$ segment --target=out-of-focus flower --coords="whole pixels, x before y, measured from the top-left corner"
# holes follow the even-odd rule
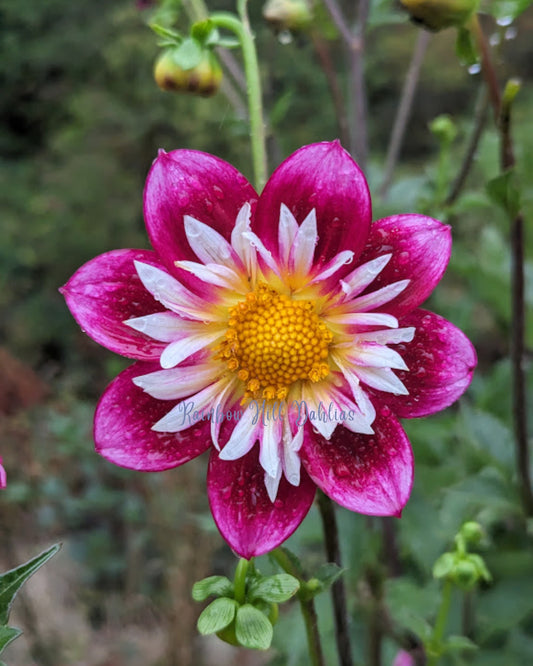
[[[313,17],[313,13],[307,0],[268,0],[263,8],[263,15],[266,21],[277,31],[289,30],[295,32],[299,32],[307,30],[311,25]]]
[[[204,50],[200,62],[192,68],[186,69],[175,62],[172,55],[173,49],[168,49],[161,54],[157,60],[154,69],[154,77],[158,86],[165,91],[184,92],[207,97],[214,95],[218,91],[223,75],[223,71],[214,53],[209,50]]]
[[[407,652],[401,649],[397,654],[393,662],[392,666],[415,666],[415,661],[413,657]]]
[[[430,30],[435,31],[454,26],[459,27],[463,26],[474,12],[478,9],[479,0],[400,0],[401,3],[409,13],[413,21],[422,25]]]
[[[422,215],[398,215],[371,223],[371,203],[367,183],[360,169],[338,142],[304,146],[283,162],[271,177],[260,196],[233,166],[211,155],[187,149],[160,153],[148,176],[144,198],[145,219],[153,250],[116,250],[97,257],[80,268],[62,289],[71,311],[83,329],[101,345],[138,361],[112,381],[97,407],[94,430],[97,450],[113,463],[137,470],[156,471],[178,466],[209,449],[208,494],[213,515],[222,534],[235,551],[246,558],[272,550],[289,537],[307,514],[317,486],[340,505],[363,514],[399,516],[411,492],[414,455],[398,419],[429,415],[452,404],[468,387],[477,360],[471,344],[457,328],[440,316],[419,308],[441,278],[449,259],[451,243],[450,227]]]
[[[0,489],[4,489],[6,486],[6,473],[4,468],[2,464],[3,461],[1,455],[0,458]]]

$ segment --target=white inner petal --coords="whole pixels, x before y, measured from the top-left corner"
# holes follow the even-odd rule
[[[330,277],[343,266],[350,263],[353,259],[354,253],[346,250],[339,253],[334,257],[334,259],[327,263],[319,273],[311,280],[310,285],[324,280]]]
[[[297,233],[298,231],[298,225],[296,220],[290,210],[285,204],[281,204],[280,210],[279,227],[278,233],[279,251],[280,260],[286,269],[288,266],[290,251]]]
[[[213,381],[220,373],[220,369],[215,363],[205,363],[190,366],[156,371],[148,374],[135,377],[132,382],[154,398],[163,400],[178,399],[197,392]]]
[[[415,327],[408,327],[406,328],[399,328],[395,330],[381,330],[370,332],[360,333],[354,334],[354,342],[372,341],[381,344],[398,344],[412,341],[416,330]]]
[[[250,219],[251,213],[251,207],[249,203],[245,203],[240,210],[237,217],[235,226],[231,235],[231,244],[244,265],[248,277],[255,283],[257,268],[256,250],[245,236],[245,232],[251,233]]]
[[[177,365],[190,356],[219,339],[224,333],[220,331],[217,331],[209,333],[192,335],[170,343],[163,351],[160,358],[162,368],[171,368]]]
[[[398,395],[408,395],[408,391],[405,386],[390,368],[377,368],[357,366],[354,371],[362,382],[378,390]]]
[[[152,426],[152,430],[159,432],[180,432],[189,428],[202,420],[208,421],[213,402],[216,397],[225,386],[227,380],[221,380],[205,388],[199,392],[180,402],[162,418]]]
[[[279,268],[270,251],[266,248],[262,242],[256,234],[250,231],[251,232],[244,232],[243,237],[249,241],[253,248],[255,248],[265,263],[278,277],[280,273]]]
[[[355,312],[336,315],[332,315],[328,317],[328,321],[334,324],[365,326],[386,326],[392,328],[398,328],[398,320],[393,316],[385,313],[361,312]]]
[[[317,229],[316,211],[313,208],[299,227],[290,251],[289,262],[289,267],[292,272],[301,275],[305,275],[309,273],[312,265],[315,248],[318,240]]]
[[[249,287],[240,275],[231,268],[220,264],[213,263],[205,265],[197,262],[185,261],[176,261],[175,265],[193,274],[206,283],[239,291],[246,293],[249,289]]]
[[[173,313],[167,311],[130,319],[123,322],[126,325],[156,340],[164,342],[170,342],[188,335],[192,332],[199,332],[204,325],[196,322],[185,320]]]
[[[267,474],[275,479],[281,467],[280,455],[281,431],[281,421],[273,417],[268,417],[263,420],[260,432],[260,447],[259,462]]]
[[[359,365],[377,367],[388,367],[392,369],[407,370],[409,369],[398,352],[386,346],[371,342],[367,342],[354,347],[352,351],[347,353],[347,358],[355,364]]]
[[[391,259],[392,254],[386,254],[359,266],[341,281],[341,286],[346,295],[346,298],[352,298],[362,292],[365,288],[371,284]]]
[[[184,215],[184,226],[188,242],[194,252],[203,264],[215,263],[230,266],[234,265],[236,257],[233,249],[223,236],[213,229],[208,225],[201,222],[190,216]]]
[[[378,290],[351,300],[350,305],[355,310],[364,312],[381,306],[389,302],[405,290],[411,280],[406,279],[392,283]]]
[[[230,438],[218,456],[223,460],[235,460],[240,458],[248,453],[258,439],[261,422],[255,418],[254,410],[247,408],[244,411],[242,416],[237,423],[232,433]]]

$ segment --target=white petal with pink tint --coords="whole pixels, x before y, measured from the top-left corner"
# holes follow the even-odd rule
[[[391,315],[384,313],[377,313],[355,312],[351,313],[327,316],[327,321],[333,324],[345,325],[368,326],[386,326],[392,328],[398,328],[398,320]]]
[[[165,400],[179,399],[197,392],[213,381],[220,373],[220,368],[210,362],[191,366],[162,370],[136,377],[132,380],[134,384],[156,399]]]
[[[248,276],[254,284],[255,282],[257,267],[256,250],[244,236],[245,232],[251,233],[250,219],[251,213],[251,209],[250,204],[246,203],[242,207],[239,212],[237,217],[236,222],[231,234],[231,244],[244,266]]]
[[[220,459],[225,460],[235,460],[240,458],[250,451],[259,437],[259,432],[261,427],[261,423],[256,417],[254,410],[249,408],[245,408],[243,415],[238,421],[228,441],[219,454]]]
[[[271,271],[280,277],[280,271],[278,266],[271,253],[255,233],[251,232],[244,232],[243,236],[257,252],[261,258]]]
[[[278,234],[279,254],[280,260],[285,268],[288,268],[289,257],[291,248],[294,242],[295,237],[298,232],[298,223],[289,209],[285,204],[281,204],[280,209],[280,213]]]
[[[199,392],[180,402],[162,418],[152,426],[152,430],[159,432],[180,432],[189,428],[193,425],[201,420],[207,420],[212,404],[216,397],[226,384],[225,380],[221,380],[205,388]]]
[[[316,209],[312,209],[299,227],[291,248],[289,258],[289,270],[299,275],[305,275],[309,273],[313,262],[314,252],[318,240],[317,229]]]
[[[173,313],[169,312],[162,312],[135,318],[124,321],[124,324],[156,340],[164,342],[170,342],[188,335],[192,332],[198,332],[203,325],[196,322],[185,320]]]
[[[268,475],[275,478],[278,474],[281,467],[280,454],[280,447],[282,428],[281,421],[273,416],[265,418],[260,431],[260,449],[259,462]]]
[[[192,319],[196,319],[204,321],[214,317],[210,313],[204,301],[184,287],[174,278],[164,271],[149,264],[137,261],[134,262],[138,274],[141,281],[146,288],[153,296],[157,300],[169,309],[179,314]]]
[[[353,370],[362,382],[378,390],[399,395],[406,395],[409,393],[405,386],[390,368],[376,368],[357,366]]]
[[[288,417],[283,419],[282,446],[282,465],[284,474],[289,483],[294,486],[298,486],[300,482],[300,473],[301,463],[299,455],[299,451],[303,442],[303,427],[299,427],[293,437],[291,430]]]
[[[399,328],[395,330],[382,330],[370,332],[360,333],[354,335],[354,342],[365,342],[363,341],[375,342],[381,344],[398,344],[412,341],[416,330],[415,327],[408,327],[404,328]]]
[[[238,291],[242,293],[249,291],[249,286],[245,280],[231,268],[223,265],[213,263],[205,265],[197,262],[183,261],[178,261],[175,265],[193,274],[205,283]]]
[[[377,307],[379,307],[389,302],[405,290],[410,281],[408,280],[400,280],[402,281],[395,282],[382,288],[354,299],[349,302],[350,306],[355,310],[360,311],[367,311]]]
[[[215,263],[231,267],[235,262],[236,257],[233,249],[223,236],[213,229],[208,225],[201,222],[185,214],[184,219],[184,225],[187,238],[192,250],[203,264]]]
[[[342,289],[345,294],[346,299],[352,298],[362,292],[365,288],[371,284],[391,259],[392,254],[385,254],[356,268],[342,280],[340,281]]]
[[[385,368],[385,367],[402,370],[408,370],[407,366],[398,352],[386,346],[368,342],[362,344],[354,345],[353,350],[347,353],[347,359],[357,365]]]
[[[352,262],[354,253],[346,250],[341,252],[334,257],[334,259],[327,263],[319,273],[311,280],[309,284],[314,284],[330,277],[343,266]]]
[[[163,350],[160,359],[161,366],[166,369],[174,367],[190,356],[206,347],[222,337],[223,332],[218,331],[208,333],[193,335],[171,343]]]
[[[265,486],[270,500],[273,503],[276,499],[282,475],[282,471],[281,467],[279,467],[275,476],[273,477],[265,472],[264,479]]]

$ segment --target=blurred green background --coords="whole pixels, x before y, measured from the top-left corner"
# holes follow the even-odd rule
[[[6,653],[5,662],[16,666],[174,666],[272,663],[293,666],[306,665],[305,640],[296,608],[288,607],[277,630],[274,649],[266,655],[248,654],[196,636],[195,621],[201,607],[190,600],[191,582],[212,573],[231,572],[235,560],[213,526],[206,504],[204,459],[165,474],[145,475],[115,468],[94,454],[90,427],[96,400],[112,377],[127,364],[85,337],[73,320],[57,290],[82,263],[111,248],[148,246],[141,213],[144,178],[158,149],[193,148],[216,153],[251,177],[246,123],[241,110],[220,93],[211,100],[163,93],[154,85],[152,67],[159,48],[146,23],[151,13],[131,0],[0,0],[0,450],[8,475],[8,487],[0,496],[0,565],[7,570],[56,540],[64,541],[64,550],[31,581],[17,602],[13,621],[26,632]],[[481,81],[455,59],[453,30],[431,36],[401,158],[386,202],[378,197],[385,155],[399,95],[418,32],[390,0],[372,0],[366,57],[371,152],[368,170],[376,217],[414,210],[443,218],[453,226],[454,248],[450,269],[430,305],[464,330],[476,344],[481,364],[472,387],[460,404],[439,416],[406,424],[417,458],[414,494],[396,528],[395,561],[391,563],[389,522],[340,512],[354,641],[362,665],[376,615],[415,635],[424,619],[432,619],[439,600],[439,586],[431,578],[431,567],[465,519],[478,519],[487,531],[483,553],[495,579],[492,586],[454,601],[450,632],[467,634],[481,649],[455,662],[483,666],[522,666],[533,661],[533,569],[531,524],[522,513],[516,482],[511,419],[509,345],[510,321],[508,220],[486,194],[486,182],[498,174],[498,142],[490,116],[466,188],[453,206],[444,207],[437,183],[450,187],[464,152]],[[261,20],[261,2],[252,4],[270,126],[270,169],[301,145],[338,136],[334,111],[311,42],[303,35],[279,39]],[[526,221],[529,396],[532,406],[533,216],[533,93],[533,11],[526,11],[515,24],[500,26],[489,16],[483,22],[496,48],[499,77],[519,76],[524,84],[515,105],[514,132]],[[324,561],[319,521],[314,509],[289,545],[311,565]],[[447,164],[427,124],[440,114],[450,114],[458,130]],[[335,664],[329,603],[326,594],[318,602],[329,664]],[[345,86],[345,51],[333,32],[326,39],[341,82]],[[382,665],[390,665],[397,647],[384,630]],[[210,9],[232,9],[231,2],[210,2]]]

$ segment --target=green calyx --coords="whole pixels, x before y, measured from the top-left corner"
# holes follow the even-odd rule
[[[203,49],[196,40],[190,38],[183,41],[180,46],[164,50],[156,61],[154,69],[154,77],[158,86],[165,91],[182,92],[207,97],[214,95],[219,89],[223,77],[222,69],[214,53],[208,49]]]

